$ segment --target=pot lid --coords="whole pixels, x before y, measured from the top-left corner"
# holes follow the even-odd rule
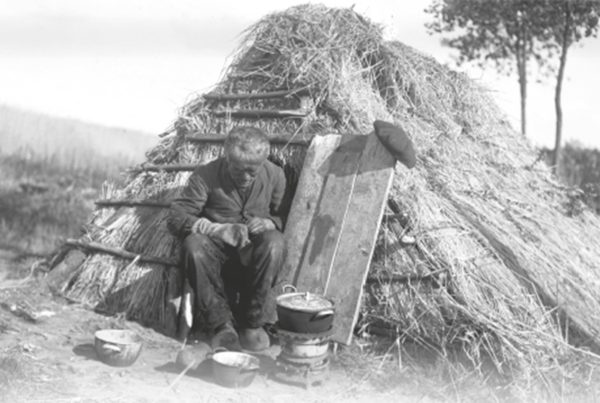
[[[325,309],[329,309],[333,308],[333,302],[317,294],[306,292],[297,292],[295,293],[284,294],[278,297],[277,302],[279,306],[294,310],[317,312]]]

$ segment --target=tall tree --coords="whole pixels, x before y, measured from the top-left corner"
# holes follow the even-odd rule
[[[555,143],[552,160],[552,165],[557,173],[560,168],[561,159],[563,118],[562,105],[562,90],[568,51],[572,45],[587,37],[596,37],[598,30],[598,17],[600,13],[600,2],[589,0],[546,0],[543,26],[548,27],[545,43],[548,49],[557,48],[559,54],[558,69],[556,75],[555,95],[554,99],[556,116]]]
[[[454,33],[454,37],[443,39],[443,43],[458,50],[458,63],[476,62],[480,67],[492,63],[500,73],[508,74],[517,71],[521,104],[521,133],[526,134],[526,117],[528,65],[531,60],[543,62],[548,48],[540,45],[536,38],[540,34],[538,20],[543,2],[536,0],[435,0],[425,11],[433,16],[434,20],[426,25],[430,33],[445,34]]]
[[[552,162],[555,169],[559,169],[562,138],[563,115],[561,102],[566,63],[569,48],[581,39],[597,35],[600,10],[600,0],[435,0],[426,11],[434,16],[434,21],[426,25],[431,33],[445,34],[453,33],[457,36],[444,39],[444,43],[459,50],[458,63],[477,62],[481,67],[491,61],[500,72],[510,73],[516,69],[519,81],[521,104],[521,132],[526,135],[526,109],[528,66],[529,61],[535,60],[544,75],[556,75],[555,96],[556,127],[554,152]]]

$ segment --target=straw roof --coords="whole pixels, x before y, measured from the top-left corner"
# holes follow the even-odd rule
[[[184,106],[170,133],[148,155],[148,164],[205,163],[221,154],[219,143],[197,143],[185,137],[202,132],[223,135],[236,125],[252,124],[272,134],[293,134],[296,140],[320,133],[369,133],[374,119],[390,120],[403,127],[411,136],[418,153],[417,167],[410,171],[398,165],[385,219],[381,228],[363,306],[362,324],[397,329],[402,338],[415,340],[443,351],[452,346],[461,346],[476,365],[486,356],[500,369],[543,368],[575,352],[573,335],[600,341],[600,279],[597,268],[600,257],[600,220],[555,179],[525,138],[513,130],[485,88],[402,43],[383,40],[381,28],[350,9],[335,9],[305,4],[267,16],[249,28],[222,79],[209,94],[216,95],[292,90],[304,91],[284,98],[221,100],[200,95]],[[133,262],[101,253],[90,253],[62,285],[65,295],[111,311],[124,311],[132,318],[173,331],[176,322],[174,306],[181,282],[180,273],[159,263]],[[178,260],[180,243],[165,229],[166,209],[154,207],[104,207],[95,211],[84,239],[142,254]],[[186,184],[190,171],[135,171],[122,189],[104,188],[104,198],[167,201],[176,196]],[[285,168],[291,197],[304,155],[304,147],[282,144],[273,147],[271,158]],[[245,118],[234,115],[238,109],[306,110],[304,118]],[[400,241],[405,232],[416,237],[416,245],[405,245]]]

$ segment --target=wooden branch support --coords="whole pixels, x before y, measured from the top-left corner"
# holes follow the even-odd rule
[[[188,163],[186,164],[145,164],[138,167],[130,168],[129,172],[135,173],[144,172],[160,172],[158,171],[170,172],[193,171],[200,165],[198,164]],[[312,140],[318,134],[309,134],[304,133],[296,135],[280,134],[271,135],[270,140],[271,144],[280,145],[297,145],[306,147],[310,144]],[[184,140],[194,142],[213,143],[222,144],[227,136],[221,134],[193,133],[194,134],[185,135]]]
[[[367,333],[374,335],[383,337],[394,338],[399,337],[400,333],[397,329],[384,327],[381,326],[369,325],[365,329]]]
[[[118,248],[108,246],[95,242],[88,242],[72,239],[67,239],[65,244],[85,250],[99,252],[108,254],[126,259],[135,259],[139,257],[139,261],[147,263],[155,263],[167,266],[178,266],[180,262],[173,260],[159,257],[147,256],[135,253]]]
[[[303,146],[308,146],[316,134],[303,134],[305,133],[293,135],[287,134],[267,134],[272,145],[287,145],[287,144]],[[222,144],[227,136],[221,134],[201,133],[193,133],[191,134],[185,135],[184,139],[191,142],[212,143]]]
[[[193,171],[200,165],[198,164],[193,164],[161,164],[157,165],[151,164],[147,164],[142,166],[129,169],[129,172],[137,173],[138,172],[157,172],[161,171],[168,172]]]
[[[374,276],[372,275],[367,278],[366,282],[367,284],[388,283],[405,283],[413,281],[425,281],[438,280],[437,276],[433,274],[422,275],[414,274],[403,275],[397,274],[390,275],[384,275]]]
[[[217,117],[223,117],[230,116],[234,118],[246,118],[250,119],[271,118],[303,118],[307,116],[308,112],[304,110],[280,110],[258,109],[238,109],[234,110],[216,110],[211,112]]]
[[[204,99],[209,100],[222,101],[254,99],[262,99],[279,98],[283,98],[295,94],[304,93],[308,90],[305,88],[298,88],[300,89],[287,90],[283,90],[267,92],[257,93],[248,93],[226,94],[219,94],[211,93],[203,95]]]
[[[153,200],[137,200],[115,199],[104,199],[95,201],[95,204],[100,207],[136,207],[140,206],[145,207],[169,208],[171,204],[170,202]]]

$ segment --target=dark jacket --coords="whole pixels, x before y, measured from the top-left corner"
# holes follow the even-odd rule
[[[191,233],[191,227],[198,218],[205,217],[213,222],[222,223],[243,223],[253,217],[270,218],[275,224],[278,230],[282,230],[282,220],[280,208],[286,185],[285,176],[282,169],[269,161],[265,162],[260,168],[245,198],[237,190],[229,174],[225,158],[220,158],[205,165],[198,167],[190,177],[188,185],[179,197],[172,202],[167,223],[169,229],[176,235],[184,237]]]

